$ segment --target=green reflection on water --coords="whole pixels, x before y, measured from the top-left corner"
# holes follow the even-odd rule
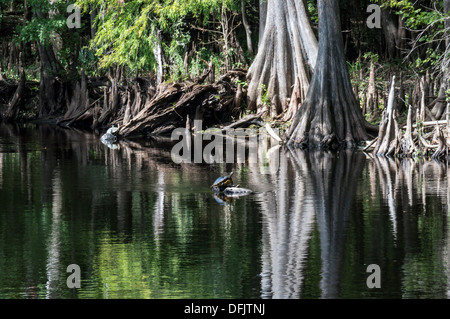
[[[319,298],[328,297],[353,298],[446,298],[449,287],[449,249],[447,207],[447,169],[438,163],[418,163],[410,161],[367,160],[361,155],[344,155],[322,159],[302,153],[282,154],[280,170],[274,175],[264,175],[250,165],[174,165],[166,148],[125,144],[117,151],[108,150],[93,134],[43,127],[0,127],[0,298]],[[235,170],[236,182],[254,189],[256,194],[221,205],[213,198],[208,187],[216,176]],[[370,291],[366,286],[366,267],[374,262],[382,268],[382,289]],[[79,264],[81,272],[81,289],[68,289],[66,267],[71,263]]]

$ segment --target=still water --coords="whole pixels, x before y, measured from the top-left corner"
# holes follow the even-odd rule
[[[99,136],[86,132],[43,126],[2,124],[0,128],[0,298],[446,298],[450,296],[450,252],[448,170],[444,163],[407,160],[374,159],[362,153],[341,152],[337,154],[282,150],[269,156],[279,156],[277,169],[268,173],[263,164],[175,164],[170,157],[171,145],[155,141],[121,142],[117,150],[111,150],[99,141]],[[214,198],[209,187],[218,176],[234,170],[234,182],[255,191],[251,195],[227,201]],[[72,264],[80,265],[81,289],[67,288],[67,267]],[[372,264],[379,265],[381,288],[367,288],[367,278],[372,274],[366,268]]]

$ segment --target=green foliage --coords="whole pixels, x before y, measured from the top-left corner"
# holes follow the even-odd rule
[[[244,88],[248,86],[248,82],[246,81],[242,81],[238,79],[236,79],[235,82],[236,85],[239,86],[243,87]]]
[[[59,0],[52,3],[44,0],[33,0],[29,2],[32,12],[37,13],[30,22],[28,20],[24,26],[19,26],[19,36],[16,40],[19,42],[28,42],[37,41],[41,43],[46,43],[50,41],[55,34],[62,34],[67,30],[66,21],[64,14],[66,9],[67,3],[64,1]]]
[[[28,9],[32,14],[30,20],[24,20],[23,24],[17,26],[17,36],[15,36],[14,41],[17,45],[22,44],[29,45],[29,43],[37,43],[44,46],[49,45],[53,46],[59,65],[62,66],[61,72],[64,73],[68,71],[71,65],[77,65],[77,53],[83,42],[82,35],[86,31],[86,27],[69,29],[67,25],[67,19],[69,15],[67,12],[68,1],[60,0],[56,0],[52,2],[45,0],[27,0]],[[20,9],[19,5],[15,4],[16,9]]]
[[[265,85],[264,84],[260,84],[258,89],[260,90],[261,94],[261,103],[264,105],[269,106],[271,103],[272,98],[271,97]]]
[[[433,24],[444,16],[442,12],[443,6],[443,1],[432,1],[432,4],[428,1],[397,0],[374,0],[374,2],[382,3],[382,7],[387,8],[391,8],[395,10],[396,14],[400,15],[404,20],[406,24],[409,28],[416,29]],[[437,10],[430,9],[435,7]]]
[[[316,1],[307,1],[308,9],[310,16],[311,22],[318,25],[319,18],[318,15],[318,7]]]
[[[114,64],[121,65],[126,65],[133,69],[139,68],[148,69],[154,64],[154,58],[152,52],[154,44],[157,40],[155,26],[151,23],[155,18],[150,10],[154,7],[152,1],[143,1],[141,0],[128,2],[121,5],[115,0],[109,0],[105,1],[97,0],[84,0],[76,3],[86,11],[90,4],[93,9],[97,9],[99,13],[95,20],[97,31],[95,38],[91,43],[91,48],[95,53],[99,59],[100,66],[105,68]]]
[[[383,2],[383,6],[393,8],[397,14],[401,16],[405,22],[406,26],[412,30],[417,30],[418,34],[413,50],[419,46],[427,44],[432,45],[427,49],[425,57],[417,57],[415,63],[415,67],[425,69],[430,67],[439,68],[439,66],[445,58],[442,52],[435,49],[437,44],[442,41],[445,37],[448,37],[448,33],[444,26],[445,19],[449,16],[443,12],[443,1],[434,1],[431,3],[424,3],[425,1],[391,0]]]
[[[214,54],[205,47],[199,47],[190,60],[189,70],[185,70],[185,55],[192,40],[190,31],[193,25],[203,27],[209,25],[211,18],[220,18],[220,12],[224,9],[238,9],[241,1],[235,0],[132,0],[121,4],[114,0],[78,0],[77,3],[87,15],[92,10],[97,10],[97,16],[95,20],[97,32],[91,46],[99,60],[99,65],[104,68],[114,65],[124,65],[133,70],[151,71],[156,69],[157,63],[154,54],[154,50],[157,44],[162,47],[168,62],[169,80],[174,81],[185,78],[189,75],[198,75],[204,67],[204,60],[209,61]],[[218,63],[221,58],[215,57],[214,63]]]
[[[369,61],[373,61],[371,62],[378,63],[379,61],[379,55],[375,53],[370,52],[366,52],[363,56],[365,60],[366,59]]]

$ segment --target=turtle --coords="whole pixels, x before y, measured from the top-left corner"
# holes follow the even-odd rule
[[[216,181],[210,186],[213,191],[216,192],[223,192],[226,188],[235,186],[234,185],[232,179],[233,172],[231,172],[230,175],[224,176],[222,176],[216,179]]]

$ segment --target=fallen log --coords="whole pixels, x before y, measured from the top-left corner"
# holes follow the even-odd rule
[[[173,122],[177,117],[182,118],[182,116],[178,114],[174,103],[182,97],[184,91],[182,86],[178,83],[174,83],[169,87],[147,103],[143,110],[141,111],[125,125],[120,128],[118,134],[122,136],[128,136],[135,132],[141,133],[146,130],[151,133],[152,129],[155,129],[162,124],[167,124],[167,122]]]
[[[202,120],[204,129],[224,122],[237,112],[235,105],[237,90],[237,79],[244,80],[247,73],[240,70],[233,70],[220,78],[216,83],[210,84],[202,84],[208,73],[191,82],[174,83],[169,85],[164,84],[164,88],[160,86],[156,95],[146,103],[142,110],[133,117],[127,116],[127,121],[123,123],[119,131],[119,135],[123,137],[134,135],[163,135],[168,134],[176,128],[185,127],[194,128],[193,121],[198,120]],[[261,117],[259,116],[252,119],[255,120]],[[241,98],[244,93],[240,91]]]
[[[222,128],[222,132],[224,132],[231,129],[241,128],[248,125],[248,124],[261,119],[265,112],[261,112],[257,114],[251,114],[244,117],[239,120],[232,123]]]
[[[421,121],[420,126],[424,127],[428,126],[441,125],[445,125],[447,124],[447,120],[440,120],[438,121],[428,121],[422,122]],[[416,128],[418,125],[413,123],[412,128]],[[405,125],[401,128],[406,129],[407,127],[407,125]]]

